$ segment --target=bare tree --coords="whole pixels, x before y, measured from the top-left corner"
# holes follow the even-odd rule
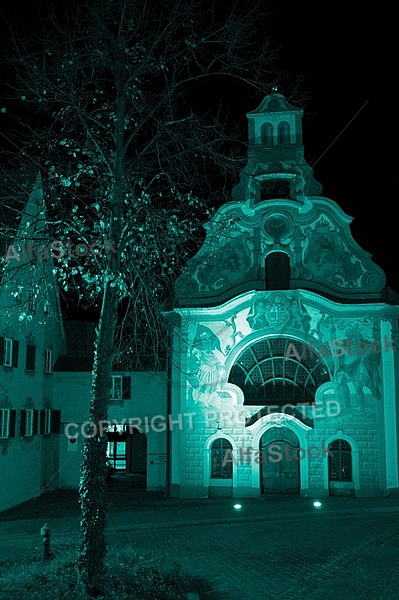
[[[166,347],[161,313],[171,293],[174,278],[199,239],[202,223],[214,206],[223,201],[233,179],[243,165],[242,139],[229,112],[230,96],[240,85],[250,97],[265,93],[282,77],[275,71],[275,55],[264,32],[267,27],[267,11],[263,2],[213,6],[201,0],[167,0],[157,3],[128,0],[78,1],[66,15],[53,8],[38,20],[37,30],[26,36],[14,28],[14,44],[10,57],[9,81],[11,93],[7,109],[18,135],[19,157],[41,165],[51,226],[57,240],[69,239],[93,249],[82,259],[54,252],[61,288],[71,290],[82,302],[100,307],[96,334],[89,419],[95,426],[108,415],[112,368],[119,335],[127,329],[130,333],[131,363],[137,368],[141,360],[138,333],[146,332],[153,358]],[[106,474],[106,436],[97,434],[86,439],[80,479],[81,528],[80,575],[91,597],[100,596],[105,578]]]

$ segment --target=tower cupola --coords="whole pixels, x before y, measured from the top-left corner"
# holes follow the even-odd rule
[[[304,202],[305,197],[318,195],[322,194],[322,186],[313,177],[313,170],[304,158],[304,148],[302,142],[302,122],[303,110],[290,105],[282,94],[273,91],[270,95],[266,96],[256,110],[247,113],[248,123],[248,160],[247,165],[242,174],[240,182],[233,192],[233,199],[248,202],[250,206],[264,200],[284,198]]]

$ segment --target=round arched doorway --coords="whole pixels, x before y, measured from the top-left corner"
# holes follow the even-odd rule
[[[299,447],[299,440],[295,433],[290,429],[283,427],[272,427],[265,432],[261,438],[260,443],[260,483],[262,495],[299,495],[300,491],[300,462],[298,458],[299,451],[295,452]]]

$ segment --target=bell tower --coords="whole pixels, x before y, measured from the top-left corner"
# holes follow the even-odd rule
[[[250,207],[264,200],[281,199],[295,200],[304,203],[306,196],[319,196],[322,192],[322,186],[313,178],[313,170],[304,157],[304,148],[302,142],[302,122],[303,110],[290,105],[283,95],[274,90],[271,94],[265,97],[257,109],[247,114],[248,122],[248,160],[247,165],[242,174],[240,182],[233,191],[233,200],[247,202]]]

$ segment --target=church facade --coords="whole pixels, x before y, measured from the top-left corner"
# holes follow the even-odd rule
[[[294,495],[318,497],[332,495],[375,496],[398,493],[399,382],[398,335],[399,297],[388,287],[384,273],[354,240],[350,230],[351,218],[332,200],[325,197],[305,158],[302,140],[302,110],[290,105],[282,95],[273,92],[248,116],[248,160],[230,201],[219,208],[206,226],[206,240],[175,283],[175,305],[166,315],[172,344],[167,372],[113,372],[108,421],[102,427],[108,438],[108,460],[117,473],[138,477],[149,491],[165,491],[168,496],[188,498]],[[18,267],[9,262],[0,289],[0,471],[3,477],[0,493],[0,511],[54,488],[78,488],[82,451],[89,410],[94,326],[63,322],[51,262],[32,263],[28,256]],[[20,224],[18,240],[46,238],[45,210],[41,184],[38,177]]]
[[[282,494],[315,495],[376,495],[398,491],[398,300],[387,287],[384,273],[353,239],[350,230],[351,218],[333,201],[320,195],[322,190],[304,156],[302,141],[302,111],[292,106],[278,93],[266,97],[257,110],[248,114],[249,134],[248,161],[230,202],[221,207],[207,227],[206,241],[176,283],[177,302],[173,312],[172,407],[174,413],[192,413],[192,426],[171,433],[171,494],[184,497],[219,496],[239,497]]]

